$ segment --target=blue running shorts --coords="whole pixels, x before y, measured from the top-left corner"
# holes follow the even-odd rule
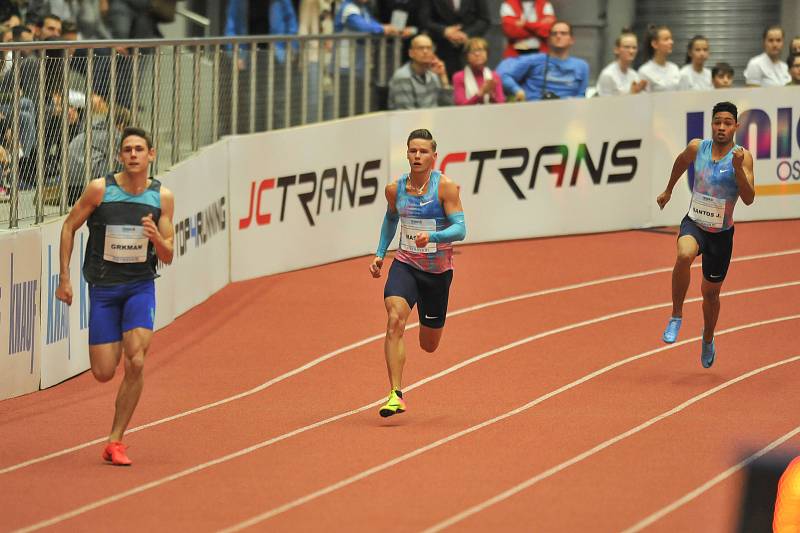
[[[454,272],[450,269],[442,273],[430,273],[419,270],[395,258],[392,262],[384,290],[384,298],[391,296],[396,296],[404,298],[412,310],[418,302],[419,323],[427,327],[437,329],[442,328],[445,323],[449,297],[449,290]]]
[[[89,322],[89,345],[96,345],[121,341],[123,332],[137,328],[154,329],[155,304],[155,287],[154,280],[146,280],[111,286],[89,286],[90,303]]]
[[[698,255],[702,255],[702,270],[705,279],[711,282],[718,283],[722,282],[726,277],[732,255],[733,245],[734,227],[714,233],[701,229],[687,214],[682,221],[679,233],[679,238],[685,235],[691,235],[699,245]]]

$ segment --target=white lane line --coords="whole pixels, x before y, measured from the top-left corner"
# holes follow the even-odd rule
[[[440,531],[457,523],[517,494],[530,487],[566,469],[627,438],[636,434],[726,388],[756,375],[780,366],[800,361],[800,356],[795,356],[752,370],[691,398],[677,406],[629,430],[609,439],[570,459],[559,464],[508,489],[481,503],[471,507],[425,530],[424,533],[432,533]]]
[[[175,473],[169,476],[135,487],[24,528],[18,531],[22,532],[33,531],[59,523],[92,510],[165,484],[217,465],[237,458],[308,431],[375,407],[383,403],[384,398],[356,409],[345,412],[264,441],[218,458]],[[469,360],[458,364],[406,387],[406,390],[411,390],[470,364],[505,350],[511,349],[528,342],[571,329],[621,316],[650,310],[655,308],[671,306],[671,302],[638,308],[575,324],[570,327],[544,332],[473,357]],[[620,366],[645,357],[699,340],[700,336],[669,345],[614,363],[547,394],[530,403],[526,408],[531,407],[545,400]],[[800,318],[800,314],[776,319],[748,324],[716,332],[717,336],[753,327]],[[736,291],[736,294],[779,288],[773,285],[763,289],[759,288]],[[700,301],[701,297],[687,300],[687,303]],[[721,296],[728,296],[732,293],[722,293]],[[798,285],[800,280],[789,284]]]
[[[629,528],[625,529],[622,533],[635,533],[649,526],[680,507],[689,502],[747,466],[754,461],[778,447],[799,434],[800,434],[800,425],[740,462],[724,471],[697,488],[647,517]]]
[[[126,434],[130,434],[189,416],[250,396],[341,354],[384,338],[385,332],[366,338],[335,350],[310,361],[309,362],[246,391],[188,410],[141,425],[126,430]],[[490,307],[517,301],[609,283],[628,280],[673,271],[671,266],[628,274],[615,276],[548,289],[541,290],[496,300],[449,312],[447,316],[452,317]],[[2,468],[0,474],[4,474],[51,459],[106,442],[106,436]],[[800,254],[800,249],[789,249],[789,250],[744,256],[732,259],[732,262],[741,262]],[[407,324],[406,331],[419,326],[418,322]],[[694,264],[691,268],[699,268],[700,264]]]
[[[527,410],[549,399],[623,365],[692,342],[700,341],[700,336],[682,341],[630,357],[607,366],[535,399],[528,403],[491,419],[465,429],[393,459],[311,493],[221,531],[223,533],[228,533],[241,530],[252,526],[323,496],[362,480],[374,474],[381,472],[408,460],[488,426],[511,417]],[[794,315],[786,317],[748,324],[717,332],[717,336],[744,329],[757,327],[773,323],[789,320],[800,319],[800,315]]]

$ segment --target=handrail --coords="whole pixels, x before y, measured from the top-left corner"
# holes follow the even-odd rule
[[[171,39],[106,40],[64,41],[39,41],[20,43],[2,43],[2,49],[9,50],[76,49],[119,48],[128,48],[137,47],[142,48],[162,46],[200,46],[220,44],[224,45],[260,43],[273,43],[291,41],[305,42],[310,41],[341,41],[377,37],[368,33],[348,33],[305,35],[256,35],[233,37],[214,37]]]

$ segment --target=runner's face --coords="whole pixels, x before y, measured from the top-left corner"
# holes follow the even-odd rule
[[[119,155],[120,161],[123,165],[126,172],[139,172],[146,171],[150,162],[153,161],[155,153],[153,148],[148,149],[146,139],[135,135],[130,135],[124,139],[121,146]]]
[[[720,111],[713,116],[712,123],[712,129],[714,141],[721,144],[727,144],[731,142],[738,126],[735,118],[730,112]]]
[[[432,144],[430,141],[422,139],[413,139],[408,143],[407,156],[412,172],[426,172],[432,169],[436,160],[437,153],[433,151]]]

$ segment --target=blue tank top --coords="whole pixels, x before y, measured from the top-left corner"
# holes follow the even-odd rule
[[[160,195],[161,182],[153,178],[147,189],[139,195],[130,194],[120,187],[112,173],[105,177],[106,185],[103,199],[87,220],[89,235],[83,266],[84,277],[90,284],[104,286],[118,285],[124,283],[154,279],[159,276],[156,271],[157,258],[153,244],[143,234],[142,218],[150,214],[157,226],[161,214]]]
[[[735,205],[739,197],[738,187],[732,162],[733,156],[733,150],[739,146],[735,144],[732,149],[718,161],[714,161],[712,157],[713,140],[706,139],[700,143],[694,164],[695,174],[689,217],[703,229],[710,232],[718,232],[726,230],[733,226],[733,213]]]
[[[421,231],[426,231],[430,233],[444,229],[450,225],[440,201],[438,195],[441,172],[434,170],[430,175],[427,191],[421,195],[409,194],[406,188],[408,178],[408,174],[402,175],[398,182],[396,201],[396,208],[401,219],[401,226],[400,245],[395,258],[422,271],[433,273],[440,273],[453,269],[452,258],[452,243],[429,243],[425,248],[419,248],[415,245],[414,236]]]

